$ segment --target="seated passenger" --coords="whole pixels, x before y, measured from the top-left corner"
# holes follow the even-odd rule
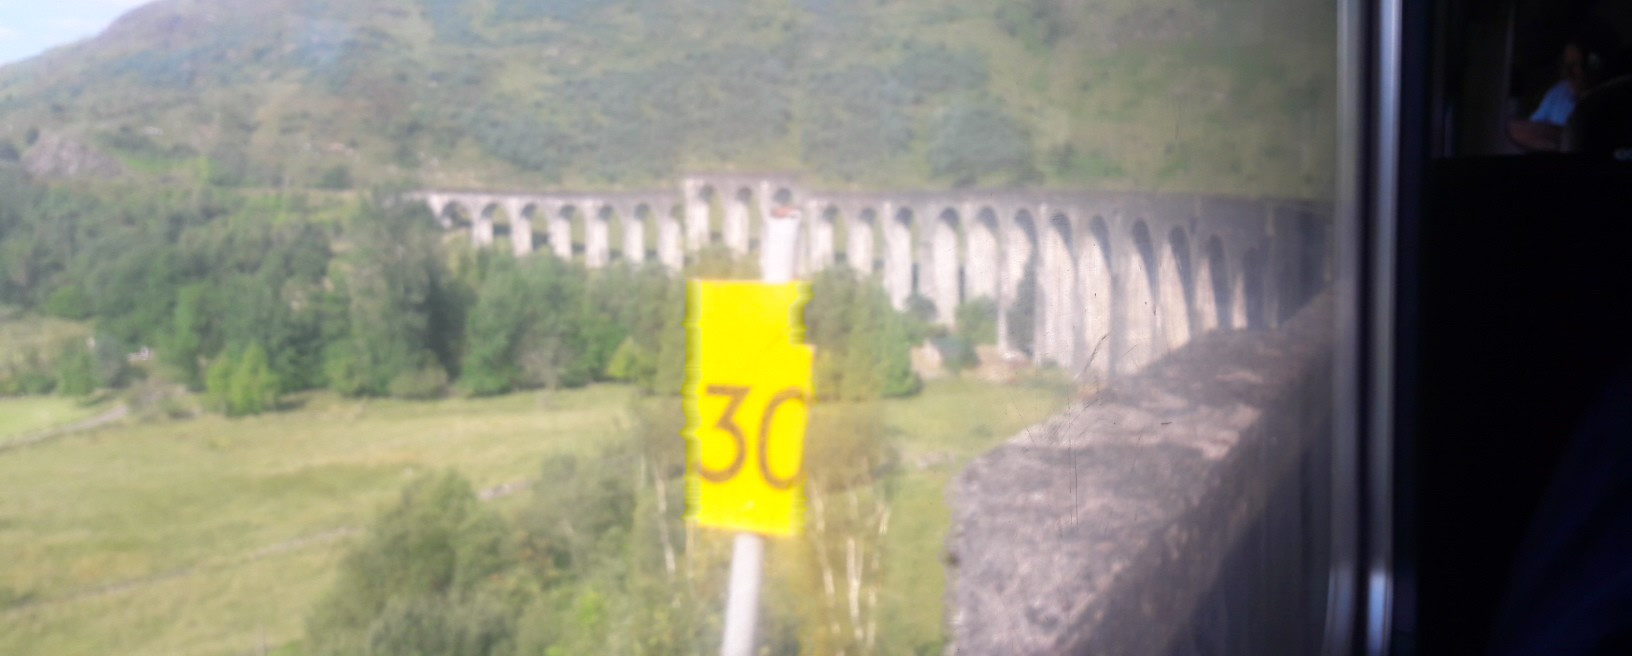
[[[1565,126],[1574,110],[1577,97],[1587,86],[1589,67],[1589,57],[1578,41],[1572,41],[1565,44],[1561,66],[1562,79],[1549,90],[1538,107],[1527,120],[1513,120],[1509,126],[1509,135],[1519,145],[1531,151],[1557,151],[1561,149],[1561,140]]]
[[[1632,161],[1632,48],[1623,48],[1608,59],[1601,76],[1603,80],[1581,95],[1564,131],[1562,146],[1565,151],[1600,156],[1607,156],[1623,161]]]

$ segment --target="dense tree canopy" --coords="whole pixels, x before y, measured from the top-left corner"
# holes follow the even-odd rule
[[[431,399],[451,391],[481,396],[531,388],[575,387],[599,380],[624,380],[656,394],[677,395],[685,374],[683,278],[694,277],[755,278],[756,263],[715,246],[695,253],[678,277],[655,264],[590,269],[543,252],[520,258],[447,238],[421,204],[400,202],[386,192],[319,204],[298,195],[269,199],[230,192],[45,189],[0,178],[19,192],[0,212],[0,304],[91,324],[97,348],[38,347],[7,355],[0,391],[51,388],[75,396],[125,381],[125,354],[146,347],[157,356],[158,374],[207,393],[207,406],[233,416],[274,410],[282,394],[324,386],[348,395]],[[860,399],[909,394],[918,388],[906,352],[922,333],[895,311],[877,285],[837,271],[820,274],[805,318],[819,354],[818,389],[824,398]]]

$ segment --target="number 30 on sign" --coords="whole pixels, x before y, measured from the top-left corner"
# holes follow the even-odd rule
[[[701,526],[785,536],[798,534],[803,516],[803,443],[812,393],[813,349],[803,342],[803,310],[810,286],[799,282],[775,284],[740,281],[693,281],[687,284],[687,377],[684,393],[686,415],[688,514]]]

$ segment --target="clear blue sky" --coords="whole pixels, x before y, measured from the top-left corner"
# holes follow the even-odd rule
[[[0,0],[0,64],[7,64],[33,56],[53,47],[96,35],[121,14],[150,0]]]

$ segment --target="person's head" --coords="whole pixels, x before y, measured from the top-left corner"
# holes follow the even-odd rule
[[[1579,94],[1597,84],[1599,74],[1604,64],[1602,55],[1592,39],[1585,35],[1577,35],[1566,41],[1562,50],[1560,62],[1560,75],[1570,86],[1571,90]]]
[[[1578,94],[1585,90],[1587,86],[1587,55],[1584,48],[1576,41],[1566,42],[1563,51],[1561,61],[1561,75],[1570,86],[1571,90]]]

